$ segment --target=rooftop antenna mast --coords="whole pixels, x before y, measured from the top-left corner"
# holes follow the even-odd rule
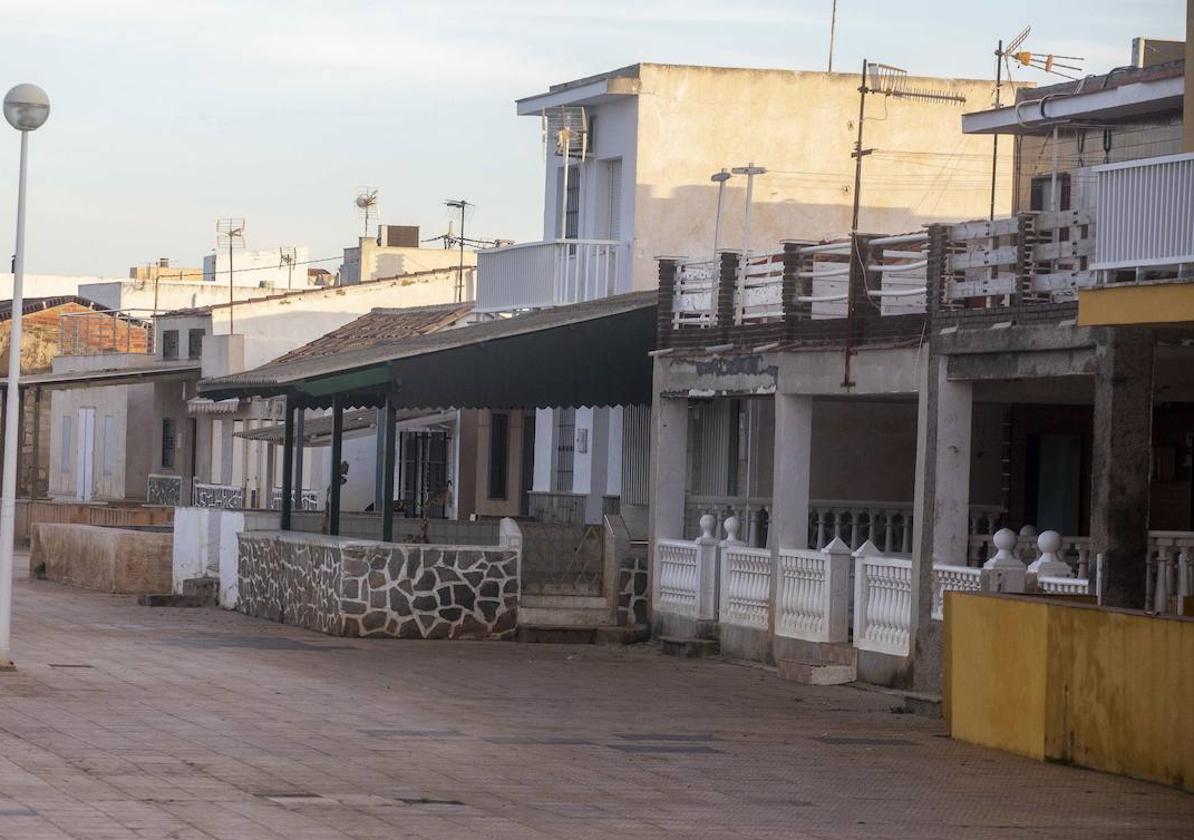
[[[245,218],[231,217],[217,220],[216,226],[217,238],[217,253],[226,247],[228,252],[229,302],[229,335],[234,333],[233,309],[235,301],[233,255],[235,250],[244,248],[244,240]]]
[[[569,196],[568,185],[572,158],[576,157],[583,163],[587,156],[589,137],[589,123],[585,109],[580,106],[560,106],[542,111],[544,149],[553,148],[555,154],[562,158],[562,186],[560,196],[559,227],[559,239],[568,239]],[[578,183],[577,208],[582,203]],[[573,231],[574,239],[580,231]],[[580,219],[578,213],[574,218]]]
[[[878,95],[888,99],[923,101],[944,104],[965,104],[965,96],[955,91],[931,86],[911,87],[906,69],[863,59],[859,90],[860,96],[856,140],[852,154],[855,162],[855,172],[851,228],[851,271],[847,286],[847,303],[844,372],[842,386],[848,388],[854,385],[850,375],[854,318],[856,307],[856,276],[865,284],[866,264],[855,267],[861,260],[856,246],[860,219],[863,157],[873,153],[874,149],[864,147],[865,107],[868,95]]]
[[[827,72],[833,73],[833,61],[835,41],[837,0],[832,0],[831,9],[830,36],[829,40],[828,63]]]
[[[285,266],[288,272],[288,277],[287,288],[292,289],[292,277],[293,269],[296,263],[297,255],[297,249],[293,247],[283,247],[279,249],[280,267]]]
[[[446,199],[443,204],[448,208],[459,212],[460,229],[459,234],[456,238],[458,242],[459,252],[459,263],[458,274],[454,298],[455,302],[463,302],[465,289],[464,276],[465,221],[467,216],[475,205],[462,198],[460,199]]]
[[[371,214],[376,221],[380,214],[379,199],[379,189],[375,187],[363,186],[358,188],[354,196],[354,204],[364,221],[364,236],[369,237]]]
[[[1018,51],[1028,36],[1031,30],[1031,26],[1026,26],[1023,30],[1007,43],[1006,49],[1003,40],[999,40],[995,53],[996,61],[996,81],[994,97],[994,108],[1002,107],[1001,92],[1003,81],[1003,69],[1009,55]],[[989,219],[994,220],[996,195],[999,134],[995,133],[993,137],[990,208]],[[1010,66],[1008,76],[1010,82]]]

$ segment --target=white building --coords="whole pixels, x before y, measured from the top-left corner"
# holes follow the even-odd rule
[[[452,268],[459,270],[462,260],[464,268],[461,300],[473,300],[473,279],[477,258],[475,252],[466,248],[462,255],[457,248],[421,247],[419,226],[379,225],[377,237],[360,237],[357,246],[345,248],[340,274],[340,285],[347,285],[405,274]]]
[[[226,289],[229,279],[229,267],[231,258],[232,276],[236,285],[279,289],[297,289],[307,287],[307,268],[310,262],[309,249],[305,246],[284,246],[279,248],[256,250],[234,250],[231,254],[225,249],[216,251],[203,258],[203,281],[210,283],[223,284]]]

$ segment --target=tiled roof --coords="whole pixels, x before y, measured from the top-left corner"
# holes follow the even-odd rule
[[[377,308],[347,324],[275,359],[273,363],[287,362],[328,356],[347,351],[361,350],[443,329],[468,316],[473,308],[472,303],[451,303],[407,308]]]
[[[105,311],[109,308],[92,301],[75,295],[62,295],[46,297],[24,297],[22,303],[22,315],[53,308],[71,303],[98,311]],[[0,321],[5,321],[11,318],[12,310],[12,299],[0,300]]]

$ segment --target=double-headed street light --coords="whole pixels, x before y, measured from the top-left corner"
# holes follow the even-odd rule
[[[10,638],[12,607],[13,558],[15,530],[15,512],[20,401],[21,328],[22,324],[27,152],[29,133],[43,125],[49,115],[50,107],[47,95],[39,86],[21,83],[9,91],[3,101],[4,118],[21,134],[14,273],[11,306],[9,349],[9,364],[3,430],[3,472],[0,490],[0,669],[12,669]]]

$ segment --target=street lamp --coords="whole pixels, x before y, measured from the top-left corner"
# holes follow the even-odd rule
[[[21,328],[22,324],[27,151],[29,133],[42,125],[49,116],[50,106],[47,95],[41,88],[31,84],[19,84],[8,92],[3,101],[3,116],[21,134],[14,274],[11,307],[9,350],[9,366],[3,430],[3,472],[0,490],[0,669],[11,670],[10,641],[12,606],[13,559],[18,446],[17,435],[20,399],[19,384],[21,357]]]

